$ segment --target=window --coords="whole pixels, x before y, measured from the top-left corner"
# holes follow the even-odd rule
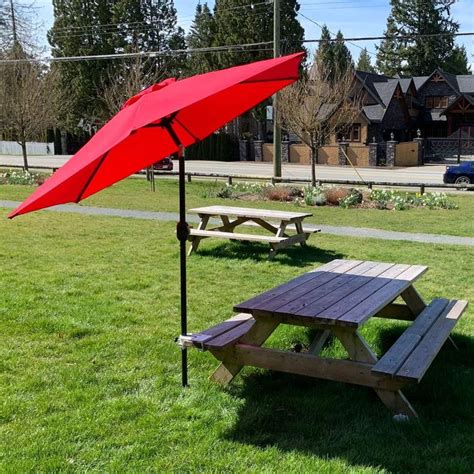
[[[343,139],[350,142],[360,142],[361,140],[361,124],[354,124],[349,127],[345,127],[344,130],[337,133],[337,139],[338,141],[342,141]]]
[[[425,106],[430,109],[433,108],[446,108],[448,105],[449,97],[447,96],[427,96],[425,99]]]

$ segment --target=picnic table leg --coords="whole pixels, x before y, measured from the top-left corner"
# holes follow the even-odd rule
[[[216,352],[214,355],[222,359],[222,362],[211,376],[210,378],[214,381],[225,386],[229,384],[240,371],[243,367],[243,365],[233,362],[232,351],[232,345],[226,350],[224,350],[224,356]],[[244,335],[239,342],[256,346],[261,346],[275,330],[279,323],[272,321],[261,321],[257,320],[254,325],[247,334]]]
[[[331,334],[332,333],[328,330],[318,330],[307,352],[314,355],[318,355],[321,351],[325,343]]]
[[[276,233],[276,237],[284,237],[286,236],[285,232],[288,222],[282,220],[277,232]],[[271,249],[268,258],[269,260],[273,260],[277,252],[278,248],[278,244],[271,244]]]
[[[297,234],[301,234],[305,236],[305,240],[301,242],[300,243],[301,247],[305,247],[306,245],[306,241],[308,237],[304,232],[303,228],[302,221],[298,219],[298,220],[295,221],[295,225],[297,232]]]
[[[403,291],[400,295],[414,316],[418,316],[426,307],[426,305],[422,298],[415,288],[411,284],[407,289]]]
[[[188,252],[188,256],[190,256],[193,252],[197,250],[198,247],[202,237],[194,236],[191,242],[191,245]],[[197,230],[203,230],[205,229],[210,218],[210,216],[206,215],[201,215],[201,220],[197,228]]]
[[[378,360],[376,355],[357,331],[346,331],[338,329],[334,329],[334,333],[338,338],[347,351],[351,360],[358,362],[365,362],[375,364]],[[395,414],[402,414],[412,418],[417,418],[418,416],[416,412],[404,395],[400,390],[374,389],[377,394],[386,407]]]

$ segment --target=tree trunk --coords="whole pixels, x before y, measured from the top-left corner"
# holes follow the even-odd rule
[[[24,133],[23,134],[22,132],[21,137],[20,145],[22,149],[23,161],[23,167],[25,171],[28,171],[29,167],[28,166],[27,147],[26,140]]]
[[[317,162],[317,157],[318,149],[316,146],[312,146],[311,149],[311,186],[314,187],[316,186],[316,171],[315,166]]]

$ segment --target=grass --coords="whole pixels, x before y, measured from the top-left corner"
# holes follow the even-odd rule
[[[190,352],[190,389],[182,390],[179,384],[179,352],[173,340],[179,333],[178,300],[178,248],[171,223],[56,213],[39,213],[9,221],[0,219],[0,332],[0,472],[48,471],[183,472],[199,471],[216,472],[442,472],[471,473],[474,460],[474,314],[472,306],[454,330],[459,352],[446,345],[421,383],[405,391],[421,417],[421,423],[396,424],[371,390],[247,368],[229,389],[224,390],[206,380],[217,363],[209,353]],[[189,259],[189,331],[201,330],[230,316],[233,304],[334,258],[355,258],[429,265],[430,270],[416,285],[426,299],[441,296],[474,300],[473,248],[458,246],[429,245],[318,235],[306,251],[295,247],[282,252],[273,262],[266,261],[266,245],[204,241],[199,252]],[[402,332],[406,323],[373,319],[361,331],[378,353],[387,348]],[[309,341],[309,335],[303,328],[284,328],[269,343],[285,348]],[[344,356],[339,346],[331,342],[324,354]],[[125,192],[138,182],[108,192]],[[142,202],[158,198],[143,192]],[[104,194],[102,205],[107,205],[110,194]]]
[[[368,209],[344,209],[336,207],[327,207],[309,208],[315,215],[306,222],[325,225],[365,227],[406,232],[419,232],[460,236],[473,236],[472,219],[467,217],[474,215],[474,193],[466,193],[466,195],[450,195],[451,199],[460,207],[456,210],[441,210],[413,209],[402,211],[392,211]],[[80,205],[158,211],[178,211],[178,186],[176,180],[166,179],[158,179],[155,193],[150,192],[148,183],[142,178],[129,178],[83,201]],[[302,208],[294,204],[263,201],[256,202],[238,201],[212,197],[217,189],[223,186],[222,182],[203,181],[187,183],[187,192],[188,208],[216,204],[245,207],[258,207],[301,211]],[[35,188],[24,186],[5,186],[0,186],[0,199],[21,200],[27,197]]]

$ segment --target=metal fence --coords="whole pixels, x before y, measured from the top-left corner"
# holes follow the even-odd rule
[[[426,138],[424,142],[424,162],[438,163],[441,164],[445,163],[447,164],[460,163],[461,161],[474,160],[474,138],[466,138],[454,137],[452,138]]]

